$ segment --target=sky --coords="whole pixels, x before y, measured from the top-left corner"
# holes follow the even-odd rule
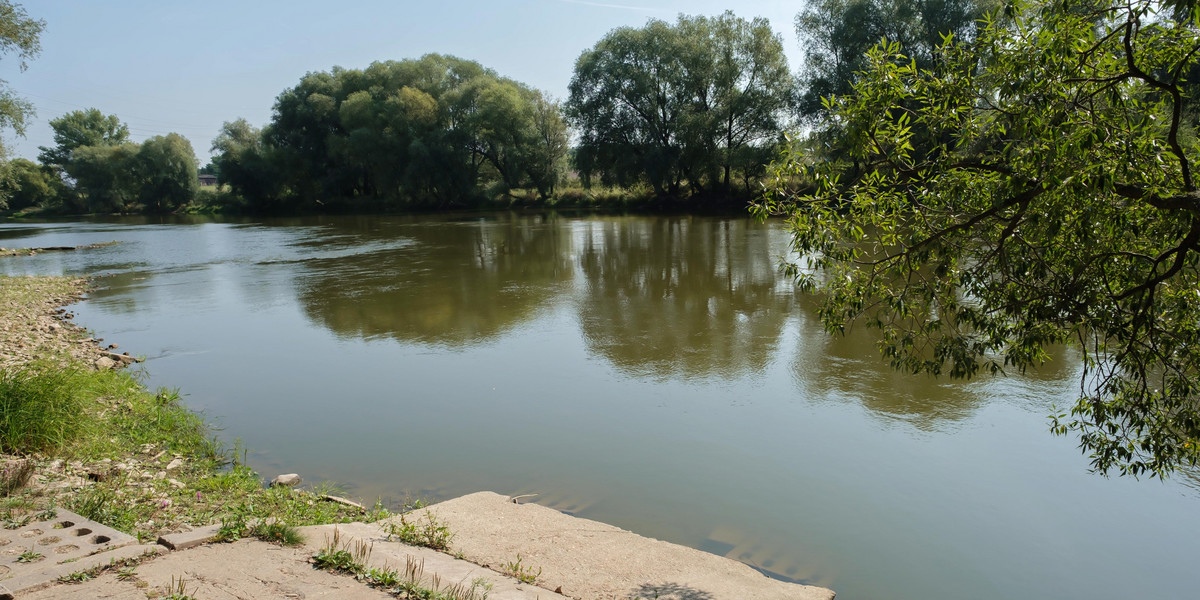
[[[33,18],[45,20],[41,52],[22,73],[15,55],[0,56],[0,79],[35,106],[36,111],[23,140],[9,131],[0,132],[15,157],[36,158],[38,147],[54,145],[48,121],[73,110],[95,107],[128,123],[133,142],[174,131],[188,138],[202,164],[208,162],[210,145],[224,122],[243,118],[260,127],[268,123],[275,97],[309,72],[326,71],[333,67],[362,68],[375,61],[417,58],[428,53],[448,54],[471,60],[561,99],[565,98],[576,58],[612,29],[624,26],[641,27],[651,18],[673,21],[680,14],[713,16],[732,9],[741,18],[766,17],[781,36],[793,71],[801,56],[791,22],[805,1],[745,0],[434,0],[406,1],[212,0],[205,2],[110,0],[16,0]]]

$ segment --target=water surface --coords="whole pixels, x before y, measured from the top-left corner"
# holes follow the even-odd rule
[[[815,320],[813,299],[797,294],[775,267],[787,250],[786,230],[741,219],[686,217],[583,217],[491,214],[444,217],[352,217],[230,221],[136,219],[42,224],[0,224],[0,247],[71,246],[118,240],[120,244],[86,251],[0,259],[0,273],[101,274],[89,299],[74,308],[79,323],[126,350],[149,357],[143,367],[150,385],[182,388],[187,404],[208,414],[226,441],[241,439],[260,473],[300,472],[308,481],[341,481],[353,496],[399,502],[407,495],[440,499],[481,490],[530,495],[550,507],[741,560],[774,576],[831,587],[844,599],[1193,597],[1200,501],[1193,478],[1165,483],[1091,476],[1074,440],[1047,433],[1051,404],[1068,405],[1080,376],[1077,356],[1068,348],[1053,348],[1053,361],[1036,373],[964,383],[895,374],[880,360],[866,331],[830,338]]]

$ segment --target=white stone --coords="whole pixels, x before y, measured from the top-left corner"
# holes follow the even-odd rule
[[[297,474],[291,473],[293,474],[283,474],[278,476],[272,480],[270,485],[273,487],[279,486],[292,487],[297,485],[302,482],[302,478]]]

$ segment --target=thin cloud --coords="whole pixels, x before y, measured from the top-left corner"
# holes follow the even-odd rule
[[[654,8],[648,7],[589,1],[587,0],[558,0],[558,2],[598,7],[635,11],[637,12],[660,13],[670,12],[664,9]]]

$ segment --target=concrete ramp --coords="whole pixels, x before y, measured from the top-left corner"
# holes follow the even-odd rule
[[[548,590],[560,589],[563,595],[584,600],[633,599],[662,600],[831,600],[835,593],[828,589],[773,580],[744,564],[720,556],[642,536],[603,523],[575,517],[535,504],[517,504],[507,497],[490,492],[480,492],[437,504],[408,516],[411,522],[425,510],[447,524],[455,536],[451,546],[468,560],[502,571],[520,555],[521,565],[537,574],[537,585]]]

